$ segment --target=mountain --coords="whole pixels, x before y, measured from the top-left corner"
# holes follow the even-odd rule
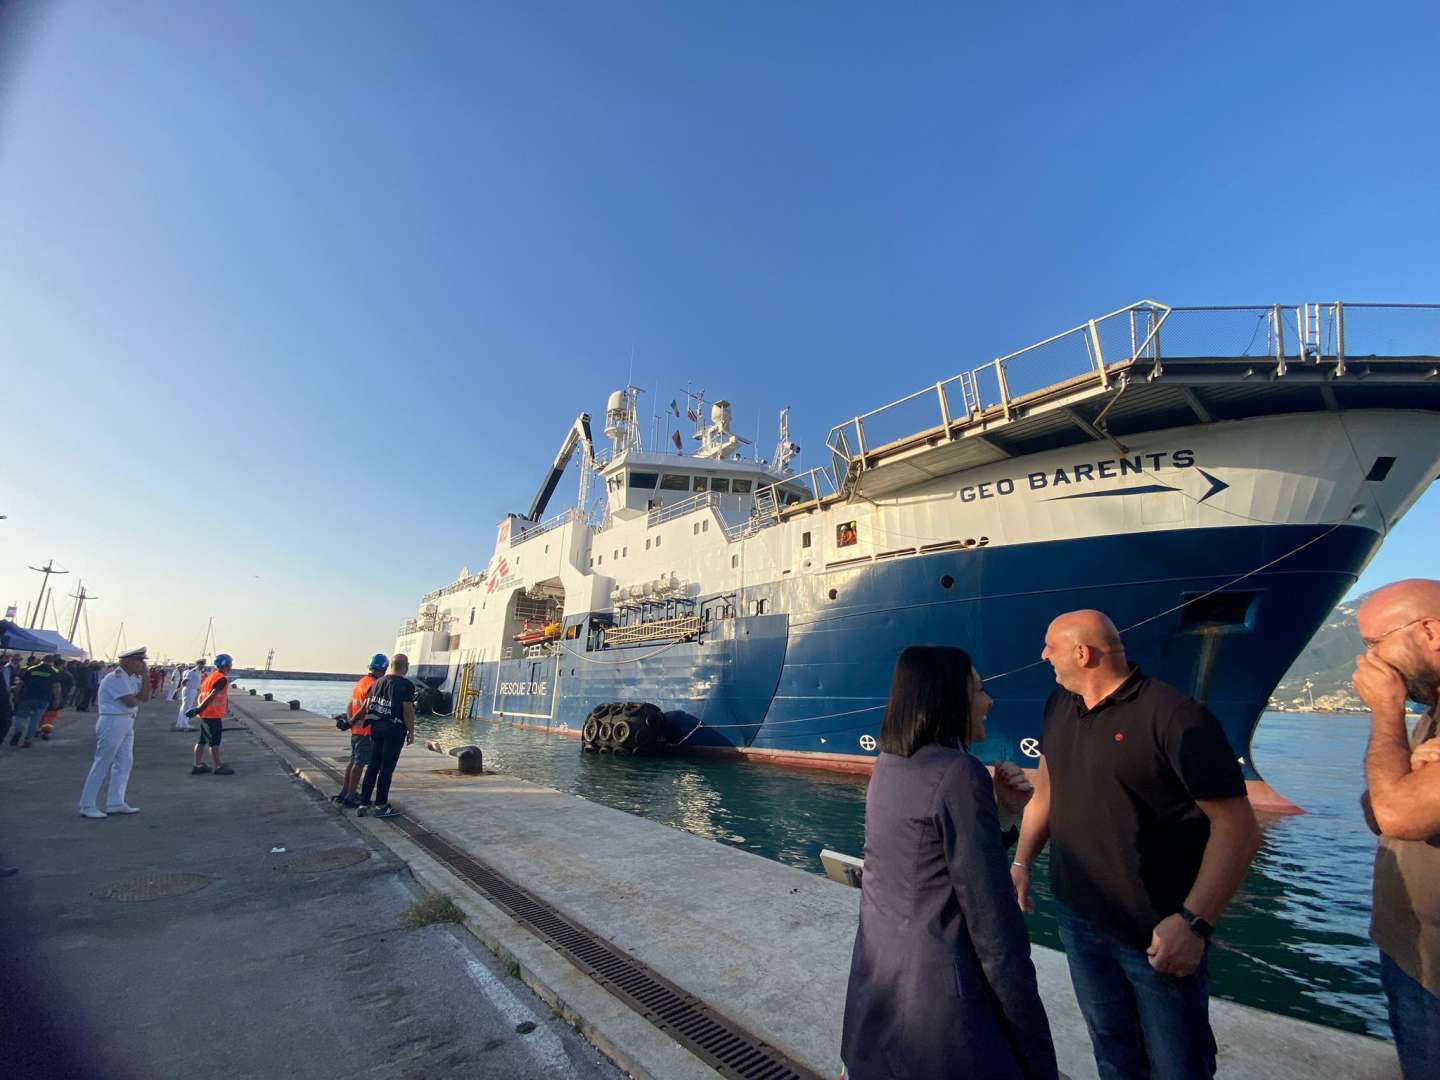
[[[1287,706],[1309,706],[1305,683],[1310,680],[1315,706],[1325,708],[1362,708],[1362,704],[1354,692],[1350,682],[1357,655],[1364,650],[1356,624],[1357,610],[1371,594],[1367,593],[1337,605],[1278,685],[1272,699]]]

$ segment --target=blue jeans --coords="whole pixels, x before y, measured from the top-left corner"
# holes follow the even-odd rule
[[[1402,1074],[1405,1080],[1432,1079],[1440,1074],[1440,999],[1406,973],[1382,950],[1381,955],[1381,981],[1387,1000],[1390,1023],[1394,1036]]]
[[[1216,1045],[1208,1017],[1208,951],[1195,974],[1182,978],[1160,973],[1150,966],[1146,951],[1128,946],[1096,930],[1087,920],[1058,904],[1060,934],[1080,1009],[1088,1027],[1100,1078],[1111,1080],[1213,1080],[1216,1069]]]
[[[24,738],[33,738],[37,731],[41,719],[44,713],[49,707],[49,699],[37,700],[22,700],[16,708],[16,731]]]

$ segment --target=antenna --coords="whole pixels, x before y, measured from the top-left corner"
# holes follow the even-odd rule
[[[40,612],[40,605],[45,597],[48,584],[48,579],[52,574],[59,575],[70,573],[68,571],[55,569],[53,565],[53,558],[51,558],[44,567],[30,566],[29,569],[43,574],[41,590],[37,597],[34,610],[32,614],[38,616]],[[28,628],[35,628],[35,617],[31,618]]]
[[[783,473],[790,472],[790,462],[800,454],[801,448],[791,440],[789,426],[789,406],[780,411],[779,431],[773,464],[776,470]]]
[[[115,645],[111,652],[111,659],[114,660],[118,658],[122,647],[126,644],[124,631],[125,625],[122,619],[118,630]]]
[[[207,627],[200,651],[198,655],[202,657],[209,655],[207,650],[214,640],[213,629],[214,616],[210,616]]]

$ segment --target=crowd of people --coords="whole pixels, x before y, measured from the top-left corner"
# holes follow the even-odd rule
[[[108,666],[97,661],[63,660],[56,654],[23,658],[17,653],[0,654],[0,691],[7,699],[0,709],[13,714],[14,731],[10,735],[10,745],[32,746],[36,736],[48,740],[59,712],[63,707],[88,712]],[[0,731],[0,741],[4,740],[4,731]]]
[[[79,810],[82,817],[94,819],[140,812],[125,799],[133,759],[134,718],[141,702],[170,699],[177,702],[176,731],[198,731],[192,774],[233,775],[234,771],[221,757],[222,720],[227,708],[231,657],[220,653],[212,669],[203,658],[192,664],[148,666],[145,647],[126,651],[114,664],[97,661],[63,661],[56,655],[22,657],[13,653],[0,656],[0,745],[10,732],[9,746],[24,749],[50,739],[62,708],[83,712],[97,710],[95,756],[83,787]],[[96,804],[102,787],[108,780],[107,801],[103,809]],[[212,764],[203,762],[208,749]]]
[[[861,907],[844,1010],[841,1057],[851,1080],[902,1077],[1057,1077],[1056,1059],[1022,914],[1032,910],[1030,869],[1048,845],[1050,882],[1071,981],[1103,1080],[1210,1080],[1216,1073],[1217,1046],[1209,1021],[1208,969],[1211,934],[1259,848],[1260,836],[1238,761],[1217,720],[1205,707],[1129,662],[1119,632],[1104,613],[1086,610],[1060,615],[1047,628],[1040,657],[1052,666],[1058,686],[1046,702],[1033,784],[998,766],[993,777],[967,748],[985,738],[984,721],[991,702],[968,654],[956,647],[912,646],[899,658],[882,727],[879,754],[868,789]],[[1440,1075],[1440,581],[1411,580],[1376,590],[1357,613],[1364,651],[1357,659],[1352,683],[1372,713],[1362,813],[1378,840],[1370,935],[1380,951],[1381,981],[1404,1080]],[[1429,707],[1413,732],[1407,730],[1407,698]],[[1020,813],[1019,837],[1006,837],[1000,817]]]

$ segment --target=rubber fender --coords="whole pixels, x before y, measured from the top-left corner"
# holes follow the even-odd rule
[[[600,732],[601,724],[599,720],[593,717],[587,719],[582,729],[582,742],[589,744],[593,744],[598,740]]]
[[[597,742],[603,747],[607,747],[611,744],[613,737],[613,723],[607,719],[599,722],[597,736]]]
[[[618,748],[627,748],[633,744],[634,729],[630,721],[622,718],[613,722],[611,744]]]
[[[630,717],[638,716],[643,711],[643,703],[629,702],[622,706],[623,715]]]

